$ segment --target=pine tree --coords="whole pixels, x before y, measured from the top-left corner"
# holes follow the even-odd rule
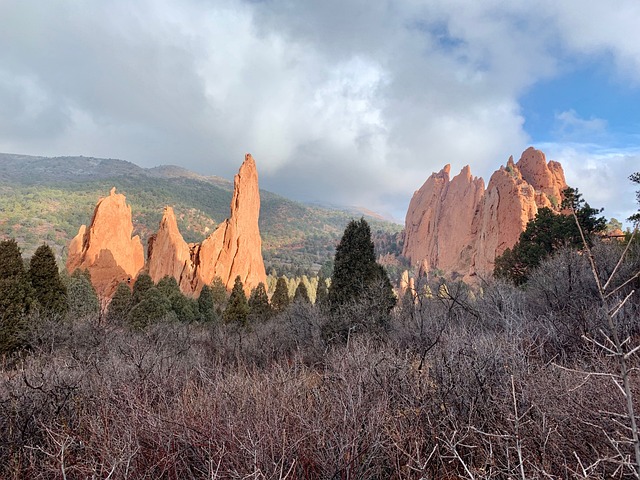
[[[303,303],[310,304],[311,302],[309,298],[308,291],[303,281],[301,280],[298,285],[295,291],[293,299],[293,303]]]
[[[223,318],[226,323],[233,323],[239,325],[246,325],[249,313],[249,307],[240,276],[237,276],[235,280],[233,288],[225,309],[223,313]]]
[[[272,315],[272,309],[269,303],[269,300],[264,283],[260,282],[251,292],[248,302],[250,310],[250,319],[253,321],[267,321]]]
[[[316,292],[316,298],[315,305],[322,308],[327,305],[328,292],[326,280],[324,277],[320,276],[318,280],[318,284]]]
[[[22,280],[19,277],[11,279],[0,279],[0,355],[12,352],[26,346],[26,333],[28,329],[28,325],[26,321],[26,315],[29,310],[31,289],[26,281]]]
[[[158,281],[156,288],[167,298],[171,300],[174,296],[182,294],[180,288],[175,278],[172,276],[167,275]]]
[[[181,290],[176,280],[173,276],[165,276],[158,282],[156,286],[163,296],[168,299],[171,304],[171,310],[175,313],[178,320],[184,323],[190,323],[197,320],[199,317],[199,309],[196,301],[184,295]]]
[[[128,317],[128,322],[131,327],[135,329],[143,329],[151,324],[162,320],[171,310],[171,303],[160,291],[157,287],[153,286],[145,291],[141,299],[130,311]]]
[[[106,321],[113,324],[121,324],[125,322],[132,307],[132,295],[130,287],[122,281],[118,286],[109,304],[106,316]]]
[[[133,299],[133,305],[138,304],[143,298],[147,290],[154,287],[154,283],[149,274],[145,273],[140,273],[137,277],[134,284],[132,293]]]
[[[518,241],[511,249],[507,249],[495,261],[494,276],[507,279],[518,285],[524,284],[528,279],[532,271],[547,257],[552,254],[559,248],[564,246],[580,250],[583,246],[582,237],[572,215],[557,214],[548,208],[541,208],[534,219],[527,224],[525,231],[521,233]],[[596,217],[602,210],[592,208],[581,197],[577,189],[568,188],[563,192],[565,199],[562,204],[563,208],[574,210],[587,241],[591,243],[593,235],[606,229],[606,220],[602,217]]]
[[[271,305],[274,312],[280,313],[286,310],[290,304],[290,300],[288,292],[288,287],[286,279],[282,276],[278,278],[274,292],[271,299]]]
[[[90,278],[88,271],[82,271],[77,268],[69,278],[67,288],[68,310],[70,316],[74,319],[83,318],[89,316],[97,316],[100,311],[100,305],[98,297],[92,284]]]
[[[0,242],[0,355],[10,353],[26,346],[26,338],[27,326],[25,315],[29,312],[33,296],[33,292],[28,280],[20,250],[14,239]]]
[[[44,313],[59,316],[64,316],[68,310],[67,289],[61,279],[53,252],[48,245],[41,245],[35,252],[31,259],[28,274],[29,279],[34,291],[34,295],[37,302]]]
[[[335,311],[348,303],[361,300],[375,301],[380,309],[388,314],[395,305],[396,301],[391,284],[384,268],[376,263],[374,245],[371,239],[371,231],[367,222],[362,218],[358,221],[352,220],[347,226],[336,250],[333,273],[328,291],[328,298],[331,309]]]
[[[225,284],[219,276],[215,276],[211,284],[211,290],[213,298],[214,305],[220,313],[225,306],[227,301],[227,290]]]
[[[180,292],[179,294],[175,295],[171,298],[171,308],[176,315],[178,320],[183,323],[190,323],[199,319],[199,310],[197,301],[188,297]]]
[[[213,302],[213,295],[211,292],[211,288],[207,285],[203,285],[202,290],[200,290],[200,294],[198,297],[198,310],[200,313],[200,320],[204,322],[211,322],[216,321],[218,316],[216,312],[216,308]]]
[[[3,240],[0,244],[0,279],[14,278],[24,274],[24,264],[18,244],[13,238],[8,240]]]

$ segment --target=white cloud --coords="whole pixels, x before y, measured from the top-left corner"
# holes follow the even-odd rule
[[[603,147],[596,144],[576,143],[554,144],[539,145],[547,154],[547,158],[562,162],[568,184],[579,189],[585,199],[592,207],[597,208],[605,207],[603,215],[609,218],[616,218],[621,221],[625,222],[627,218],[637,211],[639,206],[635,204],[635,191],[638,187],[628,179],[629,175],[640,170],[640,147],[626,148],[613,148]]]
[[[633,0],[626,0],[610,4],[593,0],[585,1],[572,0],[559,2],[550,0],[546,0],[543,8],[553,15],[553,20],[558,33],[562,40],[563,48],[572,53],[587,57],[592,56],[612,56],[615,64],[618,68],[617,72],[636,85],[640,87],[640,42],[638,42],[638,22],[640,18],[640,3]]]
[[[607,126],[607,121],[603,119],[597,118],[584,119],[579,116],[575,110],[571,109],[556,114],[555,118],[557,122],[557,132],[561,138],[565,138],[568,140],[587,136],[593,138],[594,135],[599,136],[606,134]]]
[[[391,212],[401,219],[412,193],[433,172],[450,162],[454,171],[470,163],[474,174],[486,177],[512,154],[516,157],[530,142],[517,100],[527,88],[558,73],[568,56],[583,58],[610,56],[623,77],[640,82],[640,42],[635,41],[637,1],[621,1],[615,9],[595,1],[543,3],[463,0],[397,1],[330,0],[314,2],[220,0],[215,2],[165,0],[43,3],[28,0],[0,3],[0,149],[37,154],[76,154],[119,157],[147,166],[173,162],[204,173],[231,177],[247,150],[257,158],[263,187],[299,198],[363,205]],[[580,118],[574,111],[558,114],[559,127],[566,133],[605,131],[605,120]],[[596,163],[621,169],[626,163]]]

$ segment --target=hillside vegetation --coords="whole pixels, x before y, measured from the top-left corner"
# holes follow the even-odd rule
[[[292,299],[282,278],[270,300],[262,284],[246,298],[239,276],[229,296],[221,282],[212,282],[195,301],[182,295],[175,279],[166,277],[155,284],[149,275],[141,275],[132,288],[123,283],[104,313],[85,273],[59,277],[50,248],[40,247],[26,268],[15,240],[0,241],[0,307],[5,306],[0,336],[0,406],[0,478],[220,478],[497,479],[638,478],[640,474],[640,435],[636,421],[640,388],[640,244],[633,235],[622,241],[585,236],[580,246],[567,243],[549,251],[521,282],[490,278],[475,287],[433,276],[421,276],[397,304],[385,273],[376,262],[369,226],[362,220],[350,222],[337,248],[330,284],[320,283],[313,303],[300,282]],[[575,202],[570,213],[582,235],[580,203]],[[527,241],[545,242],[537,221]],[[49,302],[66,291],[67,306]]]
[[[622,252],[622,245],[597,243],[592,252],[600,274],[595,281],[587,256],[564,248],[542,263],[522,289],[493,279],[474,292],[461,283],[418,284],[415,296],[406,297],[380,324],[370,312],[376,298],[364,296],[332,312],[319,305],[296,301],[270,318],[257,317],[242,323],[226,316],[202,322],[182,322],[176,315],[142,325],[117,317],[105,321],[92,309],[78,310],[66,321],[33,313],[26,318],[28,353],[7,358],[0,368],[0,475],[4,478],[456,478],[479,479],[524,478],[633,478],[638,468],[626,394],[638,400],[640,357],[631,353],[638,344],[640,301],[635,285],[623,282],[640,270],[640,252],[635,245],[627,254],[609,290],[615,293],[604,302],[597,292],[614,270]],[[606,321],[606,310],[626,299],[613,324]],[[344,325],[346,337],[334,334],[336,325]],[[619,370],[623,358],[629,373]]]
[[[0,236],[16,238],[28,258],[43,241],[50,244],[63,260],[66,256],[65,247],[81,225],[89,223],[97,200],[106,195],[113,186],[126,195],[132,208],[135,233],[140,235],[145,245],[149,235],[156,231],[165,205],[171,205],[177,214],[180,231],[188,242],[200,241],[215,229],[228,215],[233,186],[232,182],[218,177],[205,177],[175,166],[164,166],[146,169],[122,160],[81,157],[59,157],[53,158],[0,154]],[[268,271],[273,268],[279,273],[299,274],[317,271],[321,265],[332,258],[339,236],[350,219],[359,214],[343,210],[323,208],[292,201],[273,193],[262,190],[260,225],[263,242],[263,253]],[[366,216],[383,250],[378,253],[398,252],[396,236],[402,226]]]

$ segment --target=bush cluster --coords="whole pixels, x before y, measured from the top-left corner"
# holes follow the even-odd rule
[[[44,320],[31,330],[32,354],[0,369],[0,477],[7,478],[596,478],[631,478],[634,452],[626,420],[625,399],[612,379],[617,369],[614,359],[596,344],[610,336],[587,257],[571,249],[561,249],[534,270],[522,288],[494,279],[473,290],[461,283],[420,282],[388,315],[384,328],[370,318],[372,297],[362,296],[331,310],[297,300],[281,311],[241,326],[234,322],[177,322],[166,316],[139,329],[100,320],[98,314],[62,324]],[[630,298],[616,317],[615,332],[633,348],[640,337],[640,297],[629,283],[615,295]],[[621,246],[596,242],[593,251],[602,280],[615,268]],[[620,281],[640,270],[640,251],[630,251],[617,277]],[[324,334],[328,324],[350,325],[346,343]],[[631,355],[631,387],[635,400],[640,393],[639,360]]]

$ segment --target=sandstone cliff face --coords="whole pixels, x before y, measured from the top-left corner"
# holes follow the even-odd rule
[[[170,207],[166,208],[157,234],[150,239],[148,261],[149,272],[155,283],[167,275],[173,276],[178,282],[183,292],[196,297],[204,284],[210,284],[215,276],[219,276],[228,288],[232,288],[236,276],[240,275],[247,293],[261,282],[266,283],[266,274],[261,251],[261,239],[258,225],[260,206],[260,201],[257,170],[254,159],[248,153],[238,173],[234,179],[234,189],[229,218],[219,225],[211,235],[200,244],[187,244],[179,233],[174,213]]]
[[[111,190],[110,195],[99,200],[97,204],[89,227],[81,226],[78,233],[70,243],[66,268],[70,274],[78,268],[88,270],[97,293],[102,297],[111,297],[120,282],[134,279],[144,265],[144,249],[138,236],[132,237],[133,227],[131,215],[131,209],[126,203],[125,195],[115,193],[115,187]]]
[[[450,181],[450,165],[446,165],[441,171],[430,176],[423,186],[414,194],[406,217],[405,230],[405,241],[403,254],[415,262],[422,261],[422,269],[440,268],[449,271],[455,271],[463,268],[470,263],[471,253],[469,247],[472,235],[472,221],[484,193],[484,181],[480,178],[472,177],[469,166],[464,167],[461,172]],[[450,232],[450,235],[443,235],[438,232]]]
[[[548,207],[557,210],[562,200],[562,191],[567,187],[561,165],[555,161],[547,162],[544,153],[529,147],[515,165],[512,158],[502,167],[493,174],[485,191],[482,179],[473,177],[468,166],[449,182],[449,165],[438,173],[434,173],[414,195],[410,203],[405,223],[405,241],[402,254],[416,264],[422,264],[421,269],[439,269],[449,273],[457,272],[469,278],[477,274],[486,275],[492,273],[495,258],[514,245],[529,221],[535,217],[539,208]]]
[[[168,206],[164,210],[163,216],[160,222],[158,232],[148,240],[148,253],[149,261],[148,266],[149,274],[156,283],[165,276],[171,276],[175,278],[183,291],[191,290],[188,275],[189,267],[191,259],[191,247],[183,238],[178,229],[176,218],[172,208]]]

